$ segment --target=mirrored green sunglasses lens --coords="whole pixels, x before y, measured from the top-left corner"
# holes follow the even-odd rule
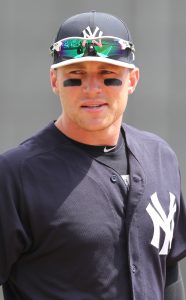
[[[69,40],[63,41],[60,52],[60,56],[75,58],[81,57],[83,56],[85,51],[85,47],[82,46],[82,40],[78,40],[74,39],[73,40]]]
[[[118,41],[114,41],[110,42],[112,41],[106,42],[108,41],[103,41],[102,43],[102,47],[100,47],[96,45],[94,46],[96,51],[99,56],[107,57],[112,56],[119,55],[123,53],[123,51],[120,44],[119,45]]]
[[[118,40],[111,39],[107,39],[101,40],[101,39],[94,41],[96,40],[90,40],[72,39],[68,39],[70,40],[66,40],[62,41],[62,44],[60,50],[58,54],[63,57],[65,57],[78,58],[84,56],[92,55],[90,50],[92,49],[95,53],[93,54],[95,55],[103,57],[107,57],[111,56],[120,55],[123,53],[122,47]]]

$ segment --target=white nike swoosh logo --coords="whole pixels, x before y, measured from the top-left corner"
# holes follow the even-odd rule
[[[110,148],[104,147],[104,153],[110,152],[111,151],[115,149],[117,147],[115,146]]]

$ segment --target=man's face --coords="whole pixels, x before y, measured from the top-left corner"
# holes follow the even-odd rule
[[[100,62],[84,62],[82,63],[77,63],[56,69],[58,70],[51,70],[51,82],[54,92],[59,95],[62,107],[62,113],[61,120],[64,128],[78,132],[78,130],[86,132],[100,131],[115,126],[119,126],[120,128],[123,113],[126,107],[128,95],[132,93],[137,83],[139,74],[138,69],[132,70],[118,66]]]

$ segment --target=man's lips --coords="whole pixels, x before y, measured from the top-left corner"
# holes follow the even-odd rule
[[[105,103],[83,103],[85,104],[81,105],[81,108],[85,109],[94,110],[103,108],[107,106],[108,106],[108,104],[104,102]]]

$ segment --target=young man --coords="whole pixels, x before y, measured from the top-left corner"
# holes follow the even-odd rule
[[[62,112],[58,119],[16,148],[1,155],[0,162],[0,209],[1,213],[0,226],[0,282],[3,286],[5,300],[102,300],[160,300],[183,299],[184,295],[177,262],[186,255],[186,212],[181,192],[178,162],[174,153],[164,141],[155,135],[137,130],[121,122],[126,107],[128,96],[135,90],[139,77],[139,71],[134,64],[134,48],[128,28],[122,21],[111,15],[94,11],[73,16],[61,26],[51,50],[54,60],[51,70],[51,83],[53,91],[60,97]]]

